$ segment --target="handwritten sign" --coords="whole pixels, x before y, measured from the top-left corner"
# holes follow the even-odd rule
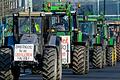
[[[32,44],[15,44],[15,48],[14,57],[14,61],[33,61],[34,59],[34,54],[33,56],[34,52],[34,45]]]

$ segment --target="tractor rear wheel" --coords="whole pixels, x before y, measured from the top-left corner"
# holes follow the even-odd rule
[[[43,79],[44,80],[58,80],[61,78],[57,76],[59,74],[61,74],[57,72],[61,72],[57,69],[60,69],[56,67],[58,67],[57,63],[58,64],[57,60],[58,62],[57,57],[58,57],[56,48],[45,48],[43,54],[43,65],[42,63],[43,67],[42,65],[43,73],[42,71]]]
[[[117,57],[117,61],[120,61],[120,43],[117,43],[116,45],[116,49]]]
[[[86,68],[85,64],[86,60],[85,62],[86,56],[85,57],[86,51],[86,47],[84,46],[80,46],[78,45],[74,47],[73,56],[71,57],[73,57],[72,61],[72,65],[73,73],[76,74],[85,74],[85,66]]]
[[[114,57],[115,59],[114,50],[115,50],[114,47],[108,47],[107,50],[107,58],[106,62],[107,60],[107,65],[110,66],[114,66],[115,64],[116,63]]]
[[[12,51],[10,48],[0,48],[0,80],[13,80],[13,77],[11,69],[12,57],[11,59]]]
[[[103,69],[106,65],[106,49],[104,49],[103,52]]]
[[[93,68],[100,68],[101,69],[102,68],[103,60],[103,54],[102,47],[100,46],[94,46],[94,50],[92,58],[92,62]]]
[[[57,80],[62,80],[62,61],[61,57],[62,57],[60,53],[58,54],[57,65]]]
[[[86,75],[89,71],[89,49],[87,49],[86,52],[86,57],[85,61],[86,60],[85,65],[85,67],[86,65],[85,70]]]

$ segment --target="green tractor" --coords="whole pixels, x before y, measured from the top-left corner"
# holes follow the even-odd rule
[[[92,62],[93,68],[103,68],[106,64],[106,53],[107,39],[107,25],[104,23],[105,19],[103,15],[99,15],[101,16],[97,17],[97,23],[95,24],[97,24],[95,28],[95,34],[93,36],[95,41],[93,43],[93,47]]]
[[[105,22],[105,17],[102,15],[100,15],[97,20],[97,24],[96,33],[94,36],[96,42],[95,43],[93,46],[93,50],[94,49],[92,60],[93,58],[92,62],[93,60],[93,66],[97,68],[101,68],[107,65],[108,65],[112,66],[116,64],[116,47],[115,49],[116,43],[116,39],[113,31],[110,30],[110,25],[107,25]]]
[[[112,27],[111,25],[107,25],[105,22],[105,20],[104,15],[97,16],[89,15],[87,16],[79,16],[79,20],[80,24],[84,24],[83,26],[87,25],[86,26],[88,27],[85,28],[88,33],[89,33],[90,37],[90,49],[89,47],[90,51],[89,50],[90,54],[89,52],[90,56],[89,54],[90,60],[91,63],[92,61],[93,68],[101,68],[106,66],[107,65],[112,65],[116,64],[116,56],[115,43],[116,45],[115,40],[115,35],[110,35],[115,32],[111,31],[110,30],[111,26]],[[110,50],[109,48],[114,48]],[[85,27],[81,27],[83,28]],[[113,46],[115,47],[112,47]]]
[[[106,64],[106,53],[107,39],[104,38],[107,38],[107,34],[106,30],[107,32],[107,27],[104,23],[104,16],[102,16],[102,15],[98,17],[99,16],[88,15],[84,16],[86,15],[81,16],[83,15],[79,15],[79,23],[81,24],[80,28],[84,30],[83,32],[86,32],[89,36],[90,37],[89,40],[89,55],[90,63],[91,63],[93,68],[101,68],[105,66]]]
[[[117,39],[116,44],[116,51],[117,57],[117,61],[120,61],[120,24],[118,24],[117,27],[117,32],[116,30],[117,34],[117,38],[116,41]]]
[[[24,69],[28,68],[31,69],[32,73],[38,73],[42,71],[42,66],[44,66],[44,69],[48,71],[50,73],[47,79],[56,80],[60,79],[61,78],[60,71],[60,59],[61,57],[57,55],[60,54],[60,38],[56,36],[52,35],[51,34],[46,32],[47,30],[45,29],[47,29],[45,25],[46,24],[45,17],[45,13],[43,12],[20,12],[16,14],[13,14],[14,33],[15,39],[16,41],[14,49],[14,63],[13,67],[19,66],[17,67]],[[21,72],[13,70],[14,76],[18,77],[15,73],[20,73]],[[45,80],[45,78],[42,79]]]
[[[107,23],[111,29],[112,26],[112,31],[110,31],[116,34],[116,49],[117,61],[120,61],[120,24],[119,20],[120,20],[118,17],[114,16],[115,17],[109,17],[108,21],[109,20],[108,22],[107,20]],[[113,37],[115,37],[114,35]],[[114,43],[114,45],[115,45],[115,44]],[[115,48],[115,47],[114,46],[114,48]],[[116,60],[115,59],[115,61],[116,61]],[[113,62],[114,62],[114,61],[113,60]]]
[[[107,59],[106,59],[108,67],[109,66],[115,66],[116,64],[117,58],[116,49],[117,35],[116,37],[117,32],[116,34],[117,26],[113,24],[108,24],[108,39],[107,52]]]
[[[73,73],[76,74],[85,74],[87,71],[86,70],[88,66],[86,66],[86,62],[88,62],[87,57],[86,59],[87,52],[88,54],[87,50],[87,46],[86,48],[87,43],[83,42],[82,41],[82,32],[78,29],[77,20],[77,16],[76,11],[72,11],[71,8],[72,10],[72,5],[69,3],[59,3],[61,2],[57,3],[52,3],[46,2],[48,3],[44,3],[43,8],[44,6],[44,10],[42,10],[46,13],[45,17],[46,15],[46,20],[44,20],[46,24],[46,25],[48,28],[49,29],[45,32],[47,32],[47,31],[53,35],[59,36],[61,39],[61,54],[60,54],[62,61],[59,61],[63,64],[61,65],[66,65],[72,67]],[[45,79],[49,79],[50,74],[51,75],[49,70],[45,70],[50,67],[44,66],[43,67],[43,76]],[[45,61],[44,65],[47,65],[47,62]],[[47,56],[43,56],[44,59]],[[46,67],[48,68],[45,68]]]

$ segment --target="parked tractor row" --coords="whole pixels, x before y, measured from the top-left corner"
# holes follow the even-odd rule
[[[120,27],[119,25],[107,24],[106,23],[104,15],[96,16],[98,17],[93,17],[93,20],[91,17],[82,15],[78,15],[76,10],[73,10],[72,4],[70,3],[48,3],[48,2],[43,4],[43,11],[39,12],[31,12],[30,8],[29,7],[29,12],[24,12],[14,13],[13,15],[4,17],[4,19],[1,25],[0,26],[0,40],[1,44],[0,51],[0,79],[7,80],[18,80],[20,75],[20,69],[24,69],[28,68],[31,70],[32,74],[42,74],[43,80],[61,80],[62,78],[62,69],[64,68],[68,68],[72,69],[73,74],[77,74],[76,75],[80,74],[85,74],[89,72],[89,67],[92,66],[92,68],[97,68],[97,69],[106,67],[107,65],[110,66],[115,66],[117,59],[119,62],[120,58],[120,48],[119,50],[120,42],[119,44],[120,37],[119,30],[120,32]],[[117,29],[117,31],[114,30]]]

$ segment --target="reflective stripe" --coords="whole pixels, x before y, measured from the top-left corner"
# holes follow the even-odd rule
[[[35,26],[36,32],[40,32],[40,28],[39,24],[35,24]]]

